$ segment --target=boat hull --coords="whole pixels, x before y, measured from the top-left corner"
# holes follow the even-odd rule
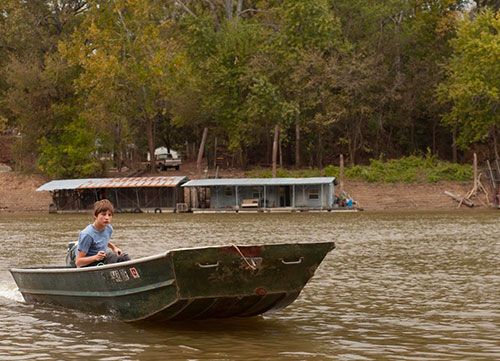
[[[161,321],[252,316],[286,307],[296,299],[327,253],[335,247],[333,242],[285,244],[254,246],[222,246],[173,250],[163,254],[105,266],[82,268],[45,267],[21,268],[10,270],[26,302],[50,304],[97,314],[108,314],[127,322],[146,320],[157,322]]]

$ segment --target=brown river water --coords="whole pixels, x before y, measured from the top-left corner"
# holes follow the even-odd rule
[[[88,315],[77,311],[25,304],[8,270],[12,267],[63,263],[66,246],[90,220],[90,215],[0,214],[0,360],[271,360],[500,360],[500,213],[496,211],[479,212],[361,213],[283,214],[119,214],[114,217],[114,241],[134,257],[153,255],[173,248],[234,243],[253,244],[335,240],[337,248],[328,255],[297,300],[286,309],[254,318],[172,323],[160,325],[139,325],[123,323],[106,316]]]

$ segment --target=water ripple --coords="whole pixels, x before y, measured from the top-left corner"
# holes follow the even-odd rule
[[[101,360],[162,360],[168,355],[169,360],[491,360],[500,355],[500,277],[499,273],[500,245],[497,235],[500,231],[497,212],[420,213],[300,214],[270,214],[192,215],[188,214],[132,215],[116,215],[114,240],[135,257],[151,255],[173,248],[234,243],[249,244],[334,240],[338,246],[325,260],[295,303],[281,311],[250,319],[221,320],[152,326],[140,326],[121,323],[108,316],[89,315],[76,311],[25,304],[8,271],[10,267],[33,263],[54,265],[63,261],[66,246],[90,220],[89,215],[0,214],[0,239],[11,246],[0,249],[0,360],[78,360],[83,358]]]

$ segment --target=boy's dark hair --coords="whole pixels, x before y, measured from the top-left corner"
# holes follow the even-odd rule
[[[94,203],[94,216],[96,216],[101,213],[104,212],[109,211],[113,216],[114,212],[114,207],[112,203],[107,199],[103,199]]]

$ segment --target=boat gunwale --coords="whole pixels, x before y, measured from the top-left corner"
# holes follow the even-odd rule
[[[146,262],[167,257],[172,252],[176,252],[188,250],[211,249],[232,247],[236,246],[232,244],[230,245],[202,246],[194,247],[189,247],[173,249],[162,253],[122,262],[107,264],[100,266],[82,267],[78,268],[74,267],[58,266],[53,266],[55,268],[47,268],[52,266],[37,266],[22,268],[11,268],[8,270],[12,273],[65,273],[88,272],[103,270],[107,270],[115,268],[120,268],[124,266],[128,266]],[[254,247],[277,246],[290,246],[299,245],[322,244],[330,243],[332,247],[327,253],[336,248],[336,245],[334,241],[325,241],[319,242],[282,243],[259,245],[239,245],[236,247]]]
[[[78,267],[55,266],[37,266],[22,268],[12,268],[8,270],[12,273],[68,273],[85,272],[89,272],[103,270],[107,270],[124,266],[128,266],[163,258],[167,256],[170,251],[163,253],[122,262],[115,263],[98,266],[84,267],[76,268]]]

